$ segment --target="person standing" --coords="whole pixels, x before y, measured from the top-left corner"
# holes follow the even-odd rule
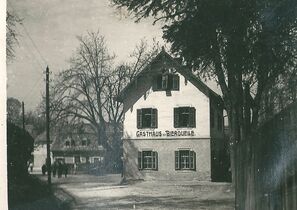
[[[61,178],[63,170],[63,167],[61,162],[59,160],[58,165],[58,178]]]
[[[47,165],[43,164],[41,170],[42,168],[42,174],[45,175],[46,171],[46,166]]]
[[[31,161],[29,165],[30,171],[31,174],[33,171],[33,163]]]
[[[64,161],[63,163],[63,168],[65,179],[67,177],[68,171],[68,167],[66,163]]]
[[[73,169],[73,174],[76,174],[77,166],[76,162],[75,164],[74,162]]]

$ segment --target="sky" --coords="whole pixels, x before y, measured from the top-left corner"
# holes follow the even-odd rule
[[[109,0],[21,0],[7,0],[7,9],[17,14],[22,20],[22,25],[18,25],[17,29],[18,37],[18,44],[15,48],[15,59],[7,65],[7,97],[14,97],[25,103],[25,110],[31,110],[35,108],[41,100],[41,96],[45,89],[44,72],[47,65],[52,73],[50,77],[62,70],[68,68],[68,60],[74,52],[79,43],[76,37],[81,35],[85,35],[88,31],[99,31],[105,38],[109,51],[116,54],[116,62],[125,61],[138,43],[144,38],[150,43],[154,37],[163,45],[161,25],[159,24],[153,25],[153,19],[145,19],[138,23],[131,17],[111,6]]]

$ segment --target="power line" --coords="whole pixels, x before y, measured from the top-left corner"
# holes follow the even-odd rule
[[[30,40],[33,46],[37,52],[44,63],[45,67],[47,65],[47,61],[46,60],[42,55],[40,51],[34,41],[26,28],[24,23],[22,22],[20,22],[20,24],[23,28],[26,35]],[[9,7],[10,6],[15,13],[16,10],[8,0],[7,2]]]
[[[47,65],[47,61],[46,61],[40,52],[38,48],[30,35],[27,30],[23,23],[20,23],[20,24],[24,29],[25,32],[31,41],[36,50],[42,59],[45,65]]]

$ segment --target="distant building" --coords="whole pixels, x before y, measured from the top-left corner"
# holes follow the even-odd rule
[[[222,98],[214,92],[188,70],[163,50],[138,74],[138,75],[131,83],[127,85],[116,99],[124,103],[123,144],[124,177],[127,179],[135,179],[182,180],[214,180],[218,177],[223,175],[223,164],[221,159],[222,151],[226,152],[225,148],[223,114]]]
[[[44,132],[38,135],[34,140],[34,145],[33,158],[33,162],[34,170],[41,170],[42,165],[46,163],[47,153],[46,137],[46,133],[44,130]],[[52,159],[52,152],[50,155]],[[52,144],[52,141],[51,142]]]
[[[75,128],[71,127],[62,129],[54,135],[56,136],[52,146],[51,150],[53,154],[53,160],[61,160],[68,164],[72,165],[75,163],[78,165],[90,163],[98,163],[103,161],[104,153],[104,148],[98,144],[98,139],[95,133],[89,124],[84,124]]]

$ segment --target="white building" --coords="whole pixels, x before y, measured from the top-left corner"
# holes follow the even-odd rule
[[[209,88],[188,70],[163,50],[138,74],[138,76],[118,95],[117,100],[122,101],[124,105],[124,126],[123,135],[124,175],[126,179],[134,179],[185,180],[211,180],[215,173],[219,173],[220,169],[215,169],[215,165],[220,165],[219,155],[224,149],[223,115],[222,98]]]

